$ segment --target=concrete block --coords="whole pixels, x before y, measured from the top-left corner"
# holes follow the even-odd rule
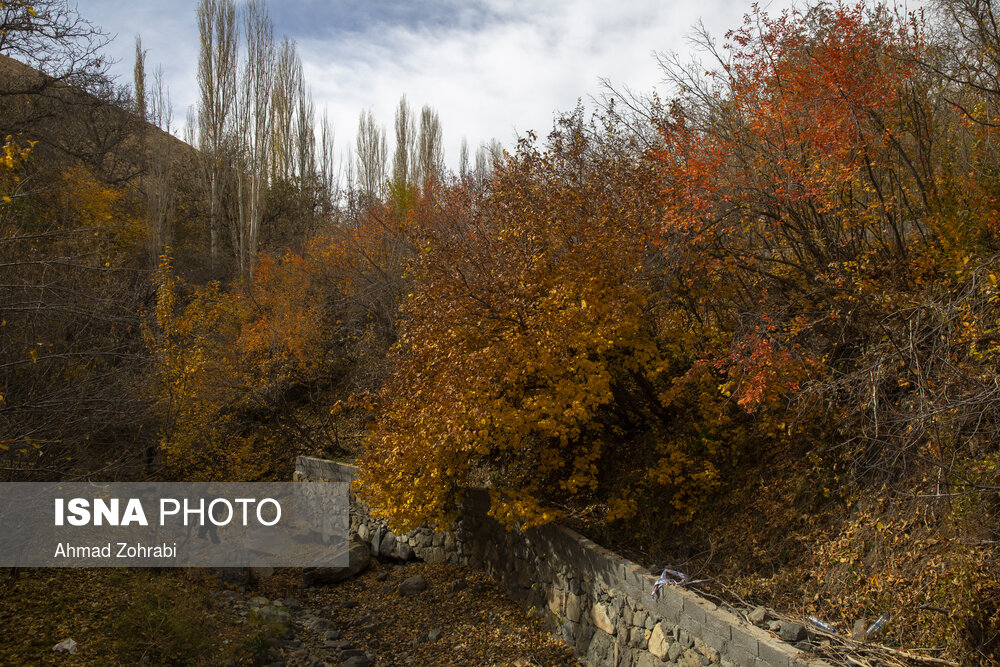
[[[713,633],[723,640],[727,642],[731,641],[731,628],[740,621],[733,615],[720,609],[714,610],[706,610],[704,624],[705,628]]]
[[[674,624],[678,623],[682,612],[684,598],[675,590],[668,587],[659,591],[657,600],[653,600],[647,596],[643,601],[653,615],[669,623]]]
[[[682,615],[691,617],[703,626],[706,622],[706,617],[708,612],[717,610],[717,606],[688,591],[681,591],[684,595]]]
[[[677,625],[692,636],[700,636],[703,630],[703,624],[685,612],[683,612]]]
[[[758,656],[758,638],[754,632],[748,626],[731,626],[731,636],[730,651],[738,650],[755,657]]]
[[[764,663],[773,667],[791,667],[794,661],[799,656],[799,651],[777,640],[773,640],[768,642],[759,642],[758,647],[758,656]]]

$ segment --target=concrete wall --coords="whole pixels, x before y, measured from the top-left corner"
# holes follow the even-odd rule
[[[436,532],[423,527],[405,535],[394,535],[383,522],[372,518],[362,504],[352,503],[351,530],[372,544],[373,552],[386,556],[463,564],[484,570],[503,586],[511,597],[526,604],[535,614],[547,618],[563,639],[591,664],[646,667],[669,664],[696,667],[713,664],[755,667],[765,665],[786,667],[827,664],[809,657],[766,631],[689,590],[672,585],[661,588],[655,600],[650,595],[656,577],[637,564],[628,561],[567,528],[554,524],[522,532],[509,532],[488,516],[489,500],[486,491],[470,489],[462,506],[461,518],[451,531]],[[354,467],[323,460],[299,456],[296,467],[296,479],[342,481],[353,475]]]

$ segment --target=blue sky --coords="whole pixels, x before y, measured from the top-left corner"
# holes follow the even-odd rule
[[[751,3],[737,0],[481,0],[431,0],[424,2],[385,0],[272,0],[270,7],[277,39],[286,34],[296,41],[319,114],[326,108],[335,126],[338,150],[352,145],[360,110],[371,107],[379,121],[391,129],[394,109],[403,92],[416,108],[428,103],[440,112],[448,164],[454,168],[463,135],[473,147],[494,137],[509,146],[518,134],[533,129],[543,136],[552,126],[553,115],[601,93],[600,77],[637,91],[664,90],[653,52],[691,52],[687,37],[700,18],[716,37],[739,24]],[[196,66],[198,38],[195,22],[196,0],[153,1],[139,0],[83,0],[78,7],[82,15],[116,36],[109,52],[120,61],[114,70],[126,82],[131,80],[135,34],[140,34],[147,52],[147,72],[162,64],[178,125],[197,98]],[[783,0],[775,0],[767,5],[772,14],[791,4]]]

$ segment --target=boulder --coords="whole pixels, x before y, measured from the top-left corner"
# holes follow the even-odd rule
[[[415,595],[427,589],[428,585],[425,579],[422,575],[415,575],[404,580],[400,585],[398,589],[399,594],[405,596]]]
[[[379,555],[384,558],[392,557],[397,542],[396,537],[392,531],[387,531],[383,536],[379,545]]]
[[[648,651],[661,661],[667,659],[668,652],[673,640],[672,636],[665,631],[662,623],[657,623],[652,632],[648,645]]]
[[[782,622],[779,629],[779,635],[785,642],[798,642],[806,637],[806,630],[802,625],[792,622]]]
[[[368,568],[371,557],[371,552],[367,544],[359,538],[352,536],[349,546],[349,563],[347,567],[315,568],[304,568],[303,573],[304,583],[308,586],[327,585],[341,582],[359,574]]]

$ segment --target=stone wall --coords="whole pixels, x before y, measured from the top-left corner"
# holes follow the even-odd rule
[[[436,532],[424,527],[403,535],[392,534],[385,523],[372,518],[364,505],[352,502],[351,530],[372,545],[373,552],[385,557],[463,564],[484,570],[505,588],[509,596],[523,602],[534,614],[547,618],[563,639],[591,664],[637,667],[672,664],[700,667],[704,665],[774,666],[826,665],[742,618],[685,588],[674,586],[661,587],[655,600],[650,594],[656,577],[638,564],[632,563],[563,526],[549,525],[519,533],[507,531],[488,515],[488,493],[470,489],[462,506],[461,519],[448,531]],[[343,481],[353,475],[354,467],[307,457],[298,457],[295,479]]]

